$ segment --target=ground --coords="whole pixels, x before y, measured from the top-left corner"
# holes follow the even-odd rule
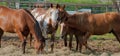
[[[90,52],[92,51],[87,50],[84,48],[83,47],[82,53],[80,53],[77,51],[75,51],[75,48],[76,44],[74,40],[73,42],[73,46],[72,50],[68,50],[70,49],[68,47],[64,47],[63,42],[62,40],[59,41],[58,39],[55,43],[54,53],[51,53],[50,51],[50,47],[47,52],[46,47],[44,53],[42,54],[37,55],[35,52],[35,49],[33,47],[33,43],[31,48],[29,45],[29,41],[27,44],[26,50],[26,54],[22,54],[22,50],[20,44],[21,46],[21,44],[20,40],[19,40],[17,35],[15,34],[5,33],[2,38],[2,47],[0,49],[0,56],[41,56],[39,55],[44,56],[117,56],[117,55],[119,56],[120,54],[120,45],[118,41],[114,38],[110,39],[112,38],[108,39],[110,38],[104,39],[106,38],[94,39],[90,39],[88,40],[88,44],[91,48],[95,50],[95,53]],[[49,44],[48,47],[50,46]]]

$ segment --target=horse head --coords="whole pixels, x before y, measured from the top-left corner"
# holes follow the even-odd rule
[[[54,8],[53,4],[51,4],[49,9],[46,11],[45,20],[47,20],[47,21],[49,25],[53,25],[51,26],[55,28],[57,26],[58,22],[58,16],[59,12],[58,7],[59,9],[59,4],[57,4]]]
[[[58,20],[60,23],[64,21],[66,21],[66,20],[68,16],[68,14],[65,9],[66,6],[64,5],[62,6],[60,6],[59,9],[59,15]]]

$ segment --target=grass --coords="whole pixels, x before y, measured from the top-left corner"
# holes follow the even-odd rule
[[[0,6],[3,5],[1,6],[6,6],[9,5],[5,2],[0,2]]]
[[[59,3],[73,3],[86,4],[106,4],[113,3],[111,1],[107,2],[102,2],[99,0],[49,0],[50,2]]]
[[[106,33],[108,34],[100,35],[93,35],[89,38],[93,40],[102,39],[115,39],[115,36],[111,33]]]

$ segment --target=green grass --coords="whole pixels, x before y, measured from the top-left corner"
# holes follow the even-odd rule
[[[115,36],[111,33],[106,33],[108,34],[100,35],[93,35],[89,38],[93,40],[101,39],[105,38],[103,39],[115,39]]]
[[[5,2],[0,2],[0,6],[6,6],[9,5]]]
[[[111,3],[109,4],[113,3],[111,1],[107,2],[102,2],[99,0],[49,0],[50,2],[59,3],[73,3],[86,4],[108,4]]]

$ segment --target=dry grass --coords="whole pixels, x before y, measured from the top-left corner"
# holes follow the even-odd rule
[[[70,51],[68,47],[64,47],[63,42],[64,41],[55,42],[55,44],[54,53],[51,53],[50,50],[50,45],[47,46],[49,47],[48,51],[45,50],[43,54],[36,55],[38,54],[35,53],[35,49],[34,48],[29,46],[29,43],[27,43],[26,52],[26,54],[22,54],[22,50],[20,46],[21,43],[16,34],[11,34],[5,33],[5,34],[2,38],[2,48],[0,48],[0,56],[111,56],[109,55],[114,56],[120,55],[120,45],[117,40],[109,39],[106,40],[106,39],[93,40],[89,40],[88,43],[89,46],[97,52],[95,53],[91,53],[93,52],[89,51],[84,48],[83,49],[82,51],[84,52],[80,53],[77,51],[75,51],[75,48],[76,44],[74,40],[73,42],[73,48],[71,52],[71,49]]]

